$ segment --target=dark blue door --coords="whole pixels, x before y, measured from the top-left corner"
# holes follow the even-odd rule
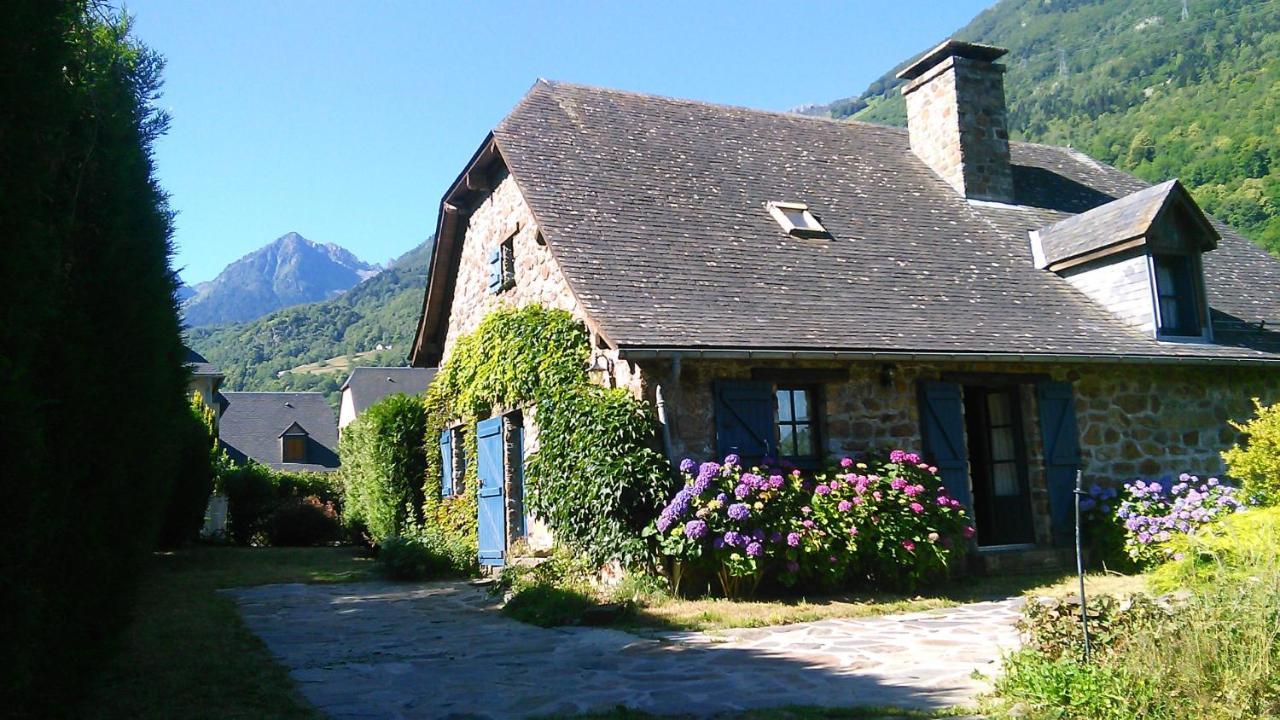
[[[774,436],[774,422],[776,407],[773,386],[769,382],[737,380],[723,380],[715,382],[715,419],[717,448],[721,457],[731,453],[738,453],[749,464],[771,454],[775,447]]]
[[[505,477],[502,424],[502,417],[495,417],[478,423],[476,430],[477,435],[478,515],[478,557],[481,565],[500,566],[504,564],[506,544],[506,533],[504,487]]]

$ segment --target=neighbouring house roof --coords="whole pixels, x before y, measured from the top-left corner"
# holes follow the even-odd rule
[[[278,469],[324,471],[336,469],[339,465],[337,451],[338,433],[334,413],[320,392],[222,392],[220,397],[223,408],[219,422],[219,438],[233,460],[240,462],[251,459]],[[300,429],[308,436],[307,463],[281,463],[281,438],[286,434],[296,434]]]
[[[440,359],[467,208],[486,192],[486,169],[500,162],[517,183],[572,291],[603,341],[633,357],[675,352],[947,357],[1221,362],[1280,361],[1280,275],[1280,262],[1221,223],[1213,223],[1222,240],[1202,261],[1215,324],[1215,344],[1163,343],[1120,320],[1052,272],[1035,267],[1028,234],[1146,189],[1148,183],[1066,148],[1011,142],[1015,203],[967,202],[911,152],[906,129],[737,108],[540,80],[493,131],[442,200],[436,249],[413,355],[415,364],[432,364]],[[785,233],[766,208],[770,201],[805,203],[831,234],[831,239],[796,238]]]
[[[356,367],[340,389],[345,393],[349,392],[354,411],[357,415],[382,398],[399,392],[410,396],[424,393],[436,373],[436,368],[392,367]]]
[[[1201,225],[1202,250],[1213,250],[1221,238],[1180,183],[1174,179],[1133,193],[1060,221],[1037,231],[1042,254],[1039,266],[1051,268],[1074,261],[1097,258],[1130,248],[1135,243],[1142,244],[1161,215],[1177,202]]]
[[[223,374],[218,367],[211,363],[201,355],[190,348],[186,348],[185,364],[191,368],[193,376],[206,376],[222,378]]]

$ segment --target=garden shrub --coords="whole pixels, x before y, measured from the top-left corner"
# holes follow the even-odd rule
[[[291,497],[279,501],[267,520],[266,531],[269,544],[273,546],[311,546],[331,543],[340,538],[341,532],[337,511],[332,501],[323,501],[317,496],[311,495],[303,498]]]
[[[518,620],[543,627],[548,627],[577,624],[588,610],[599,605],[599,596],[595,587],[595,563],[565,548],[558,548],[547,558],[533,565],[512,565],[504,568],[494,588],[495,593],[503,595],[505,599],[503,612]]]
[[[1167,546],[1172,559],[1155,570],[1151,576],[1151,582],[1157,589],[1200,588],[1249,582],[1260,575],[1280,573],[1280,507],[1253,508],[1227,516],[1193,534],[1175,537]]]
[[[178,547],[196,538],[204,522],[204,517],[214,485],[215,464],[219,450],[213,409],[206,406],[197,392],[190,397],[189,412],[176,423],[172,430],[179,447],[178,463],[164,521],[157,544],[165,549]]]
[[[314,496],[321,505],[332,504],[336,507],[339,500],[332,478],[325,473],[276,471],[264,465],[252,461],[225,467],[219,474],[216,483],[217,491],[226,496],[228,505],[228,534],[231,541],[238,545],[271,545],[273,519],[277,511],[287,507],[289,512],[309,512],[296,509],[301,499]]]
[[[524,408],[538,428],[538,451],[525,460],[525,496],[526,508],[543,520],[559,541],[600,565],[616,558],[631,566],[652,560],[652,546],[641,535],[641,530],[655,517],[670,484],[669,468],[663,455],[656,450],[656,421],[649,406],[620,389],[607,389],[590,383],[585,370],[591,352],[586,328],[568,312],[532,305],[517,309],[502,308],[487,315],[473,333],[459,338],[428,389],[426,400],[428,419],[427,446],[435,449],[440,431],[457,421],[469,429],[497,408]],[[475,462],[465,462],[464,492],[457,497],[441,498],[440,453],[427,452],[428,480],[423,494],[426,523],[475,544],[477,475]],[[462,458],[476,458],[475,432],[463,432]]]
[[[1270,505],[1280,504],[1280,402],[1265,407],[1256,397],[1253,401],[1257,412],[1254,418],[1244,423],[1231,422],[1234,427],[1245,434],[1245,439],[1222,454],[1230,476],[1239,481],[1245,497],[1255,504]]]
[[[1089,622],[1090,646],[1093,653],[1106,653],[1122,649],[1125,641],[1139,628],[1170,619],[1173,615],[1178,602],[1172,598],[1153,598],[1140,592],[1126,597],[1105,594],[1089,595],[1087,613]],[[1079,597],[1073,595],[1064,597],[1042,597],[1028,600],[1017,624],[1025,646],[1055,660],[1062,657],[1084,658],[1084,635],[1081,621]]]
[[[1244,508],[1234,488],[1213,478],[1201,481],[1198,477],[1184,473],[1172,484],[1150,481],[1135,480],[1125,484],[1115,511],[1116,520],[1125,528],[1125,551],[1139,567],[1152,567],[1168,559],[1171,553],[1166,544],[1176,536],[1191,533],[1226,514]]]
[[[476,547],[432,529],[415,528],[411,535],[387,537],[378,547],[377,559],[388,577],[398,580],[423,580],[472,575],[476,570]]]
[[[784,471],[762,466],[744,470],[735,454],[725,458],[724,464],[681,462],[685,485],[672,498],[648,532],[658,537],[662,552],[672,561],[670,569],[674,590],[679,591],[688,571],[709,573],[719,581],[720,590],[729,598],[752,594],[763,580],[775,577],[786,585],[807,582],[833,587],[860,580],[887,587],[911,588],[945,574],[952,555],[963,550],[974,531],[959,501],[948,497],[935,468],[921,462],[919,456],[896,449],[883,462],[867,463],[844,459],[840,467],[807,478],[800,470]]]
[[[106,658],[129,617],[137,581],[155,545],[177,472],[179,447],[172,432],[187,412],[187,379],[171,259],[172,214],[151,162],[155,139],[165,132],[168,121],[158,97],[164,60],[139,42],[119,4],[16,0],[5,3],[0,37],[0,231],[5,255],[0,270],[0,457],[4,457],[4,521],[0,525],[0,608],[5,622],[0,637],[0,713],[8,717],[73,717],[83,685]]]
[[[423,503],[422,489],[426,468],[426,411],[421,399],[401,394],[395,394],[382,399],[370,407],[344,429],[339,444],[341,468],[338,472],[343,499],[344,523],[365,528],[372,540],[378,542],[403,533],[408,523],[416,522]]]

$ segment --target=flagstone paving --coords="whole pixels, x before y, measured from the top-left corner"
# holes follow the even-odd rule
[[[333,718],[499,718],[573,714],[623,706],[660,714],[708,714],[776,705],[891,706],[925,709],[968,704],[987,686],[972,673],[994,674],[1002,650],[1015,646],[1019,599],[979,603],[939,611],[853,620],[829,620],[785,626],[704,633],[670,633],[644,638],[617,630],[580,627],[543,629],[500,616],[485,590],[463,583],[406,584],[366,583],[344,585],[278,585],[232,590],[247,624],[288,668],[306,699]]]

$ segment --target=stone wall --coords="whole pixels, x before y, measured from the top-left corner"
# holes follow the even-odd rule
[[[750,378],[752,368],[838,369],[842,377],[821,384],[820,413],[825,420],[824,449],[833,456],[861,450],[890,447],[921,448],[917,383],[957,373],[1022,373],[1073,381],[1084,471],[1091,480],[1111,482],[1184,473],[1221,474],[1224,470],[1219,453],[1237,441],[1239,435],[1226,421],[1251,417],[1253,396],[1268,402],[1280,401],[1280,369],[1217,366],[1055,365],[976,363],[852,363],[841,365],[817,362],[776,364],[735,361],[683,361],[677,392],[666,392],[674,454],[702,459],[715,456],[712,382],[717,379]],[[1028,383],[1021,395],[1034,487],[1042,453],[1034,388]],[[644,367],[653,382],[664,382],[670,375],[670,365],[655,362]]]
[[[1013,192],[1003,78],[1004,67],[998,64],[954,56],[946,59],[903,87],[907,108],[910,148],[945,181],[967,198],[1012,202]]]
[[[558,266],[547,247],[539,242],[539,234],[534,218],[514,180],[508,175],[498,182],[490,196],[473,211],[469,218],[462,246],[459,268],[450,311],[444,353],[446,360],[456,339],[475,330],[484,316],[501,306],[518,307],[533,304],[566,310],[581,318],[583,314]],[[513,236],[515,284],[508,289],[492,295],[488,289],[489,253]]]

